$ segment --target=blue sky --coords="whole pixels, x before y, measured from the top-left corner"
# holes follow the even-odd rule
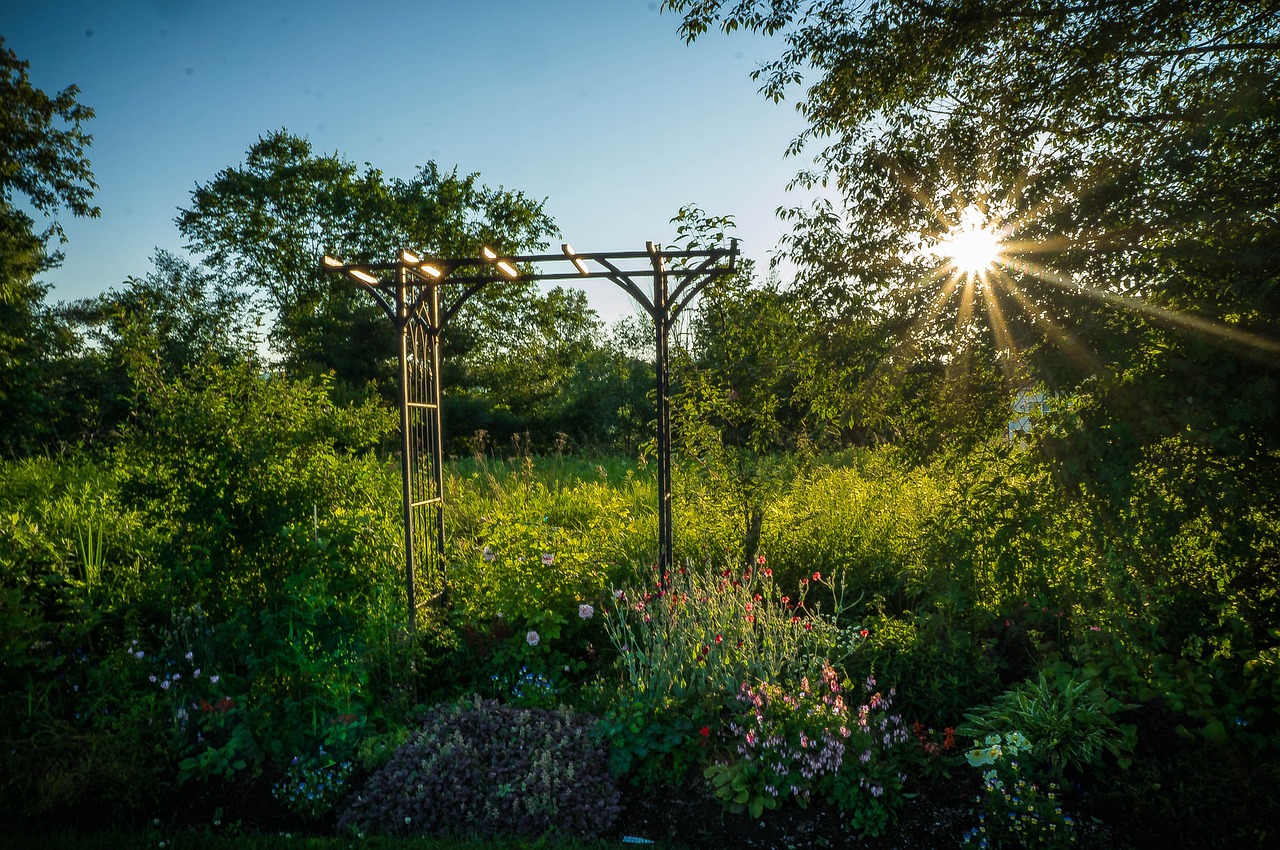
[[[803,126],[791,103],[773,104],[759,95],[749,72],[780,51],[781,43],[751,36],[712,34],[687,47],[677,33],[678,19],[647,0],[419,0],[368,0],[364,3],[282,0],[8,0],[0,28],[8,47],[30,63],[32,83],[52,94],[73,83],[97,116],[90,124],[100,220],[66,220],[66,263],[45,276],[55,301],[91,295],[148,272],[156,248],[180,252],[183,243],[172,220],[195,186],[240,161],[258,137],[280,127],[309,138],[316,147],[406,178],[425,161],[482,175],[482,181],[544,198],[566,241],[582,251],[640,250],[647,240],[669,243],[675,231],[668,222],[682,204],[695,203],[710,213],[735,215],[745,254],[763,263],[785,229],[773,214],[777,206],[801,203],[784,185],[806,163],[783,154]],[[603,283],[587,292],[606,321],[633,312],[624,294]]]

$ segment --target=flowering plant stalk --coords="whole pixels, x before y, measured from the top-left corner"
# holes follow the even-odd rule
[[[803,583],[794,599],[782,593],[762,559],[753,570],[713,569],[710,565],[682,567],[645,589],[614,590],[611,610],[605,611],[605,627],[619,655],[625,693],[644,703],[656,706],[666,701],[685,702],[713,694],[731,700],[743,683],[794,681],[808,672],[817,673],[821,661],[836,655],[840,636],[833,619],[805,605],[809,582]],[[812,583],[829,584],[816,572]]]

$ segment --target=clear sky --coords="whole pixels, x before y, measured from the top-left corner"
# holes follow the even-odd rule
[[[668,221],[683,204],[696,203],[709,213],[735,215],[745,254],[763,264],[785,228],[773,211],[802,201],[785,192],[785,184],[804,163],[783,153],[803,126],[791,103],[773,104],[758,94],[749,72],[783,48],[776,40],[714,33],[687,47],[676,31],[679,20],[650,0],[156,0],[5,0],[0,25],[7,46],[29,62],[32,83],[52,94],[73,83],[81,88],[80,101],[96,110],[90,156],[98,185],[99,220],[62,219],[69,239],[64,266],[47,274],[53,301],[93,295],[149,271],[156,248],[180,252],[183,244],[173,220],[194,187],[241,161],[258,137],[280,127],[309,138],[317,149],[406,178],[427,160],[542,199],[567,241],[580,251],[641,250],[647,240],[670,243],[675,231]],[[589,290],[593,305],[607,321],[633,312],[625,294],[603,282]]]

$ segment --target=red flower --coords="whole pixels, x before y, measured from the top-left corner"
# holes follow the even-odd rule
[[[717,644],[721,643],[723,639],[721,635],[716,635],[715,639],[715,643]]]
[[[759,554],[756,559],[757,564],[762,566],[766,563],[766,559],[763,554]]]
[[[711,731],[708,726],[703,726],[700,730],[701,736],[705,738],[710,736]]]
[[[812,577],[813,582],[814,581],[820,581],[821,579],[821,573],[819,572],[815,572]]]
[[[869,630],[864,628],[859,631],[859,636],[866,639],[869,635]]]

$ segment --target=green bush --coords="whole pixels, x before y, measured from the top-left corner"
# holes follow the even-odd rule
[[[435,707],[420,728],[349,800],[339,819],[339,828],[355,832],[404,836],[439,835],[490,837],[507,834],[535,837],[551,834],[592,838],[608,830],[618,815],[618,795],[608,771],[606,752],[593,733],[594,719],[564,711],[508,707],[493,701],[475,701]]]
[[[956,730],[976,740],[1015,731],[1027,737],[1029,758],[1046,767],[1050,778],[1061,782],[1068,768],[1080,774],[1098,766],[1104,754],[1111,754],[1125,767],[1134,744],[1134,728],[1116,724],[1113,716],[1134,706],[1123,705],[1103,691],[1096,681],[1079,678],[1071,670],[1051,679],[1042,672],[1036,679],[1023,682],[997,697],[991,704],[965,714],[967,722]]]

